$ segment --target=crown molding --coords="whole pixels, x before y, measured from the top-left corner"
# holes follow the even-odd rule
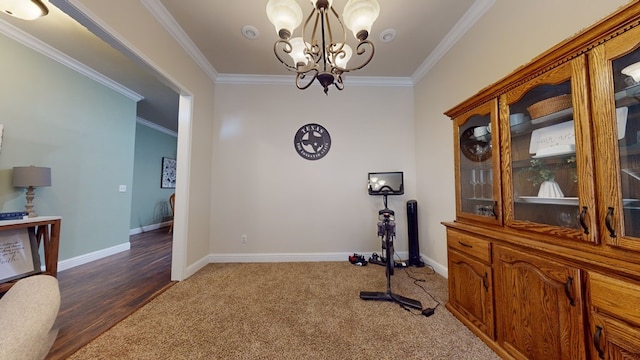
[[[494,4],[496,0],[476,0],[463,16],[447,34],[414,73],[411,77],[413,84],[417,84],[431,69],[442,58],[446,55],[446,54],[460,39],[485,13]]]
[[[0,19],[0,33],[1,33],[27,47],[32,49],[73,70],[119,93],[136,102],[145,98],[143,96],[118,83],[67,55],[5,21]]]
[[[233,74],[219,74],[159,0],[139,0],[164,28],[168,31],[198,65],[215,83],[224,84],[269,85],[289,85],[294,81],[291,76],[281,75],[255,75]],[[396,87],[415,86],[438,62],[484,14],[497,0],[476,0],[473,4],[414,73],[411,77],[373,77],[351,76],[344,79],[345,85],[354,86],[387,86]]]
[[[352,86],[415,86],[430,70],[484,14],[497,0],[476,0],[463,16],[447,34],[434,50],[413,74],[410,78],[398,77],[353,77],[345,78],[345,84]],[[279,85],[291,83],[290,77],[273,75],[252,75],[230,74],[219,74],[159,0],[140,0],[143,4],[161,24],[178,42],[199,66],[215,83],[226,84],[258,84]]]
[[[178,134],[177,132],[171,130],[145,119],[140,117],[136,117],[136,123],[150,128],[166,134],[177,138]]]
[[[204,72],[215,82],[218,76],[218,73],[198,48],[184,31],[173,17],[159,0],[141,0],[141,2],[159,22],[176,40],[185,50]]]
[[[285,85],[289,86],[295,83],[295,77],[292,75],[254,75],[232,74],[218,74],[216,81],[217,84],[229,84],[252,85]],[[352,76],[343,78],[345,85],[352,86],[376,86],[399,87],[411,87],[414,85],[410,77],[374,77]]]

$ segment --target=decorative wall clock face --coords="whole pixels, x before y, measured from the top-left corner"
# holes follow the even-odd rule
[[[476,162],[482,162],[490,158],[492,150],[491,141],[483,141],[479,140],[474,137],[474,129],[477,127],[470,127],[462,132],[460,136],[460,149],[464,156],[470,160]]]

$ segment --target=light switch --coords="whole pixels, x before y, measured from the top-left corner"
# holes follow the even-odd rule
[[[127,190],[127,186],[125,185],[119,185],[119,192],[126,192]]]

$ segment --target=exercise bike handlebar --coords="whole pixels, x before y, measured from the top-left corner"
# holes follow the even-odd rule
[[[379,189],[375,190],[369,185],[369,194],[372,195],[400,195],[404,194],[403,187],[403,185],[400,185],[400,189],[398,190],[394,190],[391,186],[387,185],[382,185]]]

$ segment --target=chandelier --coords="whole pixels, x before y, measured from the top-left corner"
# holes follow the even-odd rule
[[[274,52],[277,58],[288,70],[296,72],[296,85],[298,89],[306,89],[317,79],[324,89],[324,93],[328,94],[329,87],[333,85],[339,90],[344,90],[343,74],[363,68],[370,62],[374,54],[374,44],[367,39],[373,23],[378,16],[380,8],[377,0],[349,0],[346,4],[341,18],[332,6],[333,0],[310,0],[313,7],[302,28],[300,37],[292,37],[294,31],[302,22],[302,10],[295,0],[269,0],[266,7],[267,16],[275,28],[279,38],[274,45]],[[357,40],[356,53],[362,60],[359,65],[352,67],[346,66],[353,53],[352,48],[346,43],[347,37],[345,26],[354,33]],[[332,26],[336,27],[338,31],[334,34]]]

